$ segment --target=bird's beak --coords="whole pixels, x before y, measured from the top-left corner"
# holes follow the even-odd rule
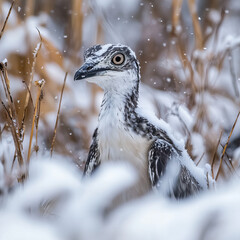
[[[95,65],[94,63],[84,63],[80,68],[75,74],[74,76],[74,80],[80,80],[95,76],[99,71],[98,69],[96,70],[93,69]]]
[[[98,63],[90,62],[85,62],[75,74],[74,76],[74,80],[80,80],[89,78],[97,76],[101,76],[105,74],[107,70],[108,71],[112,69],[108,68],[98,68],[96,67]]]

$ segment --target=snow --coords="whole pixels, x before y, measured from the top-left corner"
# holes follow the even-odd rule
[[[171,128],[166,122],[161,119],[159,119],[152,113],[143,109],[137,108],[137,112],[139,115],[144,117],[149,120],[152,124],[160,129],[162,129],[167,132],[167,134],[172,140],[176,147],[181,151],[182,151],[182,156],[177,159],[176,160],[186,167],[205,190],[207,187],[206,180],[206,176],[203,169],[197,167],[189,156],[187,152],[184,147],[185,145],[182,139],[176,139],[176,134],[175,136]]]
[[[4,179],[3,175],[4,177],[4,168],[2,164],[0,166],[0,190],[3,191],[5,183]],[[2,157],[2,154],[1,155]]]
[[[45,84],[45,80],[43,79],[39,79],[41,80],[35,81],[35,84],[39,86],[40,87],[41,87]]]
[[[41,204],[43,202],[58,198],[67,197],[72,191],[81,187],[81,186],[78,180],[82,175],[77,176],[77,174],[72,167],[63,162],[60,158],[58,164],[53,160],[47,159],[37,159],[30,167],[30,173],[29,180],[26,184],[23,189],[21,188],[18,189],[9,200],[7,205],[11,209],[18,210],[30,208],[33,210],[38,208]],[[69,170],[65,172],[65,168]]]
[[[209,18],[213,23],[218,24],[218,23],[221,19],[221,15],[219,11],[215,10],[211,10],[209,13]]]
[[[226,41],[226,45],[230,47],[231,48],[233,48],[239,45],[240,45],[240,36],[227,35],[225,41]]]
[[[16,52],[23,55],[26,54],[27,50],[27,46],[22,42],[25,42],[25,34],[23,26],[21,26],[7,31],[3,36],[0,43],[0,48],[1,56],[5,58],[12,52]],[[17,35],[17,39],[16,37]]]
[[[139,2],[139,0],[132,0],[130,1],[126,0],[122,0],[122,4],[121,5],[122,9],[117,8],[119,9],[116,10],[124,11],[126,15],[129,15],[133,13],[136,9]],[[99,6],[103,8],[108,8],[110,6],[114,6],[115,1],[113,0],[106,0],[104,1],[98,0],[96,1]],[[124,5],[124,9],[123,7]]]
[[[74,166],[58,155],[54,159],[42,158],[34,159],[31,164],[29,178],[24,186],[20,186],[11,192],[0,209],[0,226],[1,236],[8,240],[23,239],[47,239],[51,240],[60,239],[134,239],[176,239],[191,240],[205,233],[205,238],[210,240],[213,236],[219,239],[238,239],[240,235],[237,219],[240,213],[239,200],[240,202],[239,179],[213,191],[208,191],[188,200],[176,202],[155,193],[150,193],[146,196],[120,206],[113,211],[106,210],[116,196],[127,187],[133,184],[136,176],[129,166],[114,164],[104,165],[93,178],[82,181]]]
[[[224,36],[222,45],[221,46],[220,48],[219,46],[219,51],[222,52],[223,52],[227,49],[231,49],[235,48],[235,47],[240,45],[240,36],[236,36],[229,34],[225,36]]]
[[[8,31],[4,32],[3,36],[0,42],[0,48],[1,56],[7,58],[7,56],[11,54],[12,52],[17,53],[21,55],[25,55],[26,54],[28,50],[26,42],[26,38],[27,38],[33,43],[37,41],[39,41],[39,36],[37,31],[36,28],[38,28],[42,36],[50,41],[55,42],[53,38],[49,32],[44,29],[41,25],[45,22],[49,21],[45,14],[39,16],[39,18],[35,17],[30,17],[26,20],[26,24],[21,24],[12,26]]]
[[[234,184],[229,186],[229,189],[225,188],[216,193],[206,194],[197,199],[192,199],[185,202],[179,202],[178,204],[161,199],[154,196],[144,199],[136,204],[132,204],[131,209],[129,206],[119,210],[115,213],[113,218],[108,222],[112,222],[110,230],[112,230],[109,239],[114,236],[118,237],[113,239],[176,239],[181,240],[196,239],[196,236],[202,236],[204,233],[204,239],[211,239],[216,237],[219,239],[227,239],[230,235],[232,239],[236,239],[240,236],[240,232],[236,221],[239,209],[238,202],[240,196],[238,186]],[[229,211],[232,207],[237,210],[235,213],[231,213]],[[143,231],[137,226],[141,226],[145,229]],[[235,192],[232,196],[233,191],[237,191]]]
[[[62,85],[65,73],[63,70],[58,64],[54,63],[48,63],[48,64],[44,66],[45,70],[52,80],[53,79],[57,83],[61,83]]]
[[[5,65],[6,65],[8,61],[6,58],[1,62]]]
[[[57,156],[55,159],[43,158],[34,159],[31,164],[30,169],[30,175],[28,180],[24,186],[20,186],[11,193],[4,205],[4,208],[0,208],[0,222],[5,221],[0,227],[1,233],[7,234],[10,229],[5,227],[11,222],[11,226],[19,225],[15,229],[20,231],[8,235],[9,239],[17,239],[19,233],[21,238],[29,239],[33,236],[34,232],[43,232],[39,236],[49,239],[62,239],[61,235],[76,233],[83,237],[87,240],[93,230],[93,235],[97,236],[96,231],[98,233],[103,226],[103,217],[104,211],[115,197],[126,188],[134,183],[136,179],[136,175],[132,168],[126,165],[109,165],[102,168],[100,172],[91,179],[87,179],[83,182],[81,177],[74,167],[61,157]],[[51,235],[56,226],[60,230],[52,236]],[[48,208],[44,210],[44,204],[50,204]],[[22,224],[17,224],[22,218]],[[51,217],[51,222],[47,220]],[[64,239],[69,239],[66,235]],[[31,212],[27,211],[31,208]],[[4,218],[5,215],[9,217]],[[56,218],[51,216],[58,216]]]
[[[33,54],[34,58],[35,58],[37,54],[40,49],[41,43],[38,43],[35,49],[34,50]]]
[[[18,214],[4,210],[0,212],[0,225],[1,239],[5,240],[33,240],[31,239],[39,240],[43,239],[48,240],[60,240],[64,239],[62,237],[57,235],[55,229],[47,224],[42,222],[35,219],[30,219],[22,214]]]
[[[191,135],[191,139],[193,148],[192,152],[194,156],[196,156],[199,161],[201,157],[204,157],[204,155],[203,155],[206,151],[206,149],[204,145],[204,142],[201,135],[197,133],[194,133]]]

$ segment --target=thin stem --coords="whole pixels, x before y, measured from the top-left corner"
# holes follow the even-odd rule
[[[55,124],[53,137],[51,147],[50,154],[51,152],[51,157],[52,157],[54,145],[56,137],[56,134],[58,122],[60,111],[62,99],[63,94],[64,90],[67,77],[68,73],[67,71],[64,78],[63,86],[62,87],[60,99],[58,109],[56,120]]]
[[[240,111],[239,111],[235,121],[233,125],[230,133],[228,137],[227,141],[225,145],[220,159],[220,163],[217,174],[215,179],[217,182],[217,180],[219,176],[222,164],[223,158],[225,153],[231,137],[236,124],[240,114]]]

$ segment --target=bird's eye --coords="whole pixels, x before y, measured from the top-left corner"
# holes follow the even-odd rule
[[[112,63],[116,65],[120,65],[124,62],[125,58],[125,56],[123,54],[119,53],[115,55],[112,59]]]

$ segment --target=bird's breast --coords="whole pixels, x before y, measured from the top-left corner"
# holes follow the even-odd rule
[[[123,121],[121,121],[121,118],[114,119],[114,114],[109,119],[105,119],[99,123],[98,130],[98,142],[100,154],[100,159],[102,163],[109,161],[124,161],[130,163],[137,171],[139,177],[138,186],[136,189],[138,196],[150,189],[150,182],[148,172],[148,152],[150,144],[149,140],[148,140],[137,134],[130,129],[125,126]]]
[[[135,165],[139,166],[142,162],[146,162],[147,156],[147,152],[150,144],[148,140],[137,134],[132,131],[129,128],[125,127],[123,123],[119,122],[120,123],[111,123],[106,126],[99,126],[98,131],[98,141],[101,158],[102,162],[109,161],[127,161]]]

